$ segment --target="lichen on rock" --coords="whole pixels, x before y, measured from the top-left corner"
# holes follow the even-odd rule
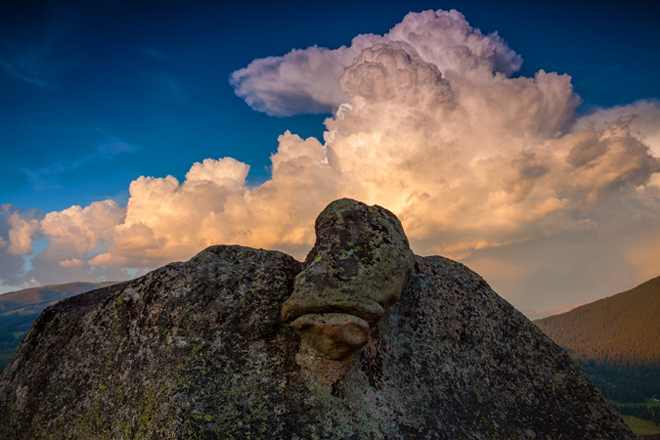
[[[369,206],[351,199],[340,199],[327,206],[316,220],[316,243],[304,262],[302,271],[296,276],[293,293],[283,306],[281,315],[298,333],[302,339],[301,350],[298,360],[302,367],[314,377],[329,385],[340,379],[350,365],[353,353],[367,343],[369,328],[375,326],[388,308],[399,300],[403,287],[413,268],[414,257],[400,222],[391,212],[379,206]]]
[[[358,285],[360,272],[374,283],[362,301],[339,302],[337,292],[325,290],[334,307],[308,313],[289,306],[295,287],[316,281],[298,275],[332,254],[321,239],[303,264],[282,253],[238,246],[212,246],[185,263],[172,263],[138,279],[68,298],[43,311],[0,377],[0,433],[3,440],[64,439],[453,439],[632,439],[636,438],[607,403],[575,362],[526,318],[495,293],[483,279],[462,264],[440,257],[415,257],[403,289],[395,289],[387,269],[353,263],[366,255],[387,260],[398,252],[387,246],[376,246],[369,231],[335,236],[334,222],[347,221],[340,206],[355,206],[355,201],[339,201],[316,229],[330,241],[347,247],[346,258],[326,267],[338,277],[319,278],[321,286],[353,277]],[[289,323],[309,314],[313,314],[294,325],[313,327],[342,344],[359,345],[366,330],[366,344],[350,354],[331,360],[314,343],[304,344]],[[405,239],[398,220],[380,230],[381,218],[396,217],[379,207],[360,207],[358,221],[378,232],[375,236]],[[350,329],[348,335],[332,336],[343,325]],[[309,380],[310,373],[329,378],[324,381]],[[395,247],[407,261],[405,246]],[[392,268],[393,273],[405,274],[408,269]],[[316,373],[299,365],[319,369]]]
[[[288,323],[302,315],[317,313],[344,313],[361,318],[372,326],[381,319],[386,309],[398,301],[403,287],[414,266],[414,257],[400,222],[391,212],[379,206],[369,206],[351,199],[340,199],[328,205],[317,218],[315,227],[317,238],[314,246],[305,259],[302,271],[296,276],[294,291],[282,308],[282,317]]]

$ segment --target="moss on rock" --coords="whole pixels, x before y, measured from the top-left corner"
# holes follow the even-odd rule
[[[441,257],[415,257],[414,268],[399,298],[369,330],[368,343],[356,352],[344,377],[332,385],[307,380],[296,361],[301,339],[280,317],[281,307],[294,290],[294,280],[303,265],[285,254],[236,246],[211,246],[186,263],[173,263],[130,282],[82,294],[63,301],[43,311],[0,377],[0,431],[3,439],[279,439],[634,439],[634,435],[608,406],[577,364],[528,320],[494,292],[482,278],[462,265]]]

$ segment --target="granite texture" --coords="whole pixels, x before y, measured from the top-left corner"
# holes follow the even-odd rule
[[[301,338],[281,317],[282,307],[291,295],[303,264],[280,252],[233,246],[212,246],[185,263],[173,263],[133,281],[89,292],[63,301],[43,311],[0,378],[0,431],[3,439],[508,439],[636,439],[587,378],[579,365],[526,318],[495,293],[482,278],[461,264],[442,257],[416,257],[398,302],[390,304],[379,321],[368,325],[367,343],[353,354],[341,379],[317,382],[298,362]]]

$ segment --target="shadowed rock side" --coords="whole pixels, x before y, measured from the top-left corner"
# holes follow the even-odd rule
[[[213,246],[186,263],[173,263],[134,281],[87,293],[64,301],[46,310],[38,319],[0,379],[0,431],[6,439],[132,439],[136,438],[372,439],[630,439],[635,438],[571,359],[536,327],[489,288],[485,281],[462,265],[441,257],[419,257],[399,300],[370,331],[368,344],[357,352],[345,377],[330,387],[306,379],[295,359],[301,339],[280,319],[280,309],[293,290],[293,282],[302,265],[283,253],[233,246]]]
[[[280,307],[292,291],[294,278],[302,264],[282,253],[234,246],[215,246],[205,250],[186,263],[173,263],[133,281],[67,299],[45,310],[35,323],[0,378],[0,432],[3,439],[47,439],[236,438],[268,438],[270,430],[283,432],[295,423],[295,416],[288,410],[273,418],[273,411],[286,408],[288,383],[295,371],[296,333],[280,320]]]

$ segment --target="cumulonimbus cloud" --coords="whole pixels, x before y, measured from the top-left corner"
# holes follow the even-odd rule
[[[489,78],[494,73],[509,76],[520,68],[522,60],[497,34],[483,35],[479,29],[472,28],[459,11],[430,11],[409,14],[386,35],[363,34],[354,38],[351,45],[332,50],[315,46],[303,50],[295,49],[283,56],[258,59],[231,75],[230,82],[234,87],[236,94],[244,99],[254,109],[271,115],[288,116],[299,113],[333,113],[347,98],[346,92],[338,83],[337,79],[364,50],[378,44],[397,43],[407,43],[412,46],[423,60],[437,67],[448,78],[472,80],[481,77]]]
[[[256,61],[231,75],[236,93],[255,109],[276,115],[332,110],[323,142],[286,132],[279,139],[278,151],[272,156],[272,177],[255,188],[246,183],[249,166],[231,158],[209,159],[193,164],[183,183],[171,176],[164,178],[142,177],[131,183],[127,207],[108,200],[48,214],[40,221],[15,219],[0,246],[18,254],[31,252],[29,241],[41,236],[50,240],[48,249],[34,258],[30,276],[46,282],[57,276],[106,277],[128,268],[146,270],[173,260],[185,259],[209,244],[230,243],[281,249],[301,258],[313,243],[313,219],[328,202],[339,197],[351,197],[388,207],[399,216],[417,253],[437,253],[469,261],[490,280],[511,290],[502,293],[526,306],[522,297],[527,284],[505,284],[525,271],[527,281],[535,274],[559,273],[572,257],[551,243],[572,243],[576,240],[594,240],[591,246],[618,258],[578,257],[573,261],[584,273],[570,277],[576,289],[595,283],[594,290],[605,285],[585,259],[632,279],[660,273],[658,263],[646,260],[644,255],[660,252],[660,240],[644,239],[657,231],[660,215],[659,144],[660,108],[657,101],[642,101],[613,109],[601,109],[586,117],[575,113],[581,99],[574,93],[569,76],[540,70],[534,77],[511,77],[520,67],[522,60],[497,34],[485,35],[470,26],[458,11],[410,13],[386,35],[359,35],[350,46],[333,50],[314,47]],[[555,300],[528,305],[537,309],[572,301],[570,290]],[[533,258],[507,259],[506,251],[514,248]],[[548,261],[538,258],[540,246],[548,246]],[[597,241],[603,236],[628,238],[616,240]],[[626,235],[633,224],[638,235]],[[550,293],[539,286],[536,293]]]

